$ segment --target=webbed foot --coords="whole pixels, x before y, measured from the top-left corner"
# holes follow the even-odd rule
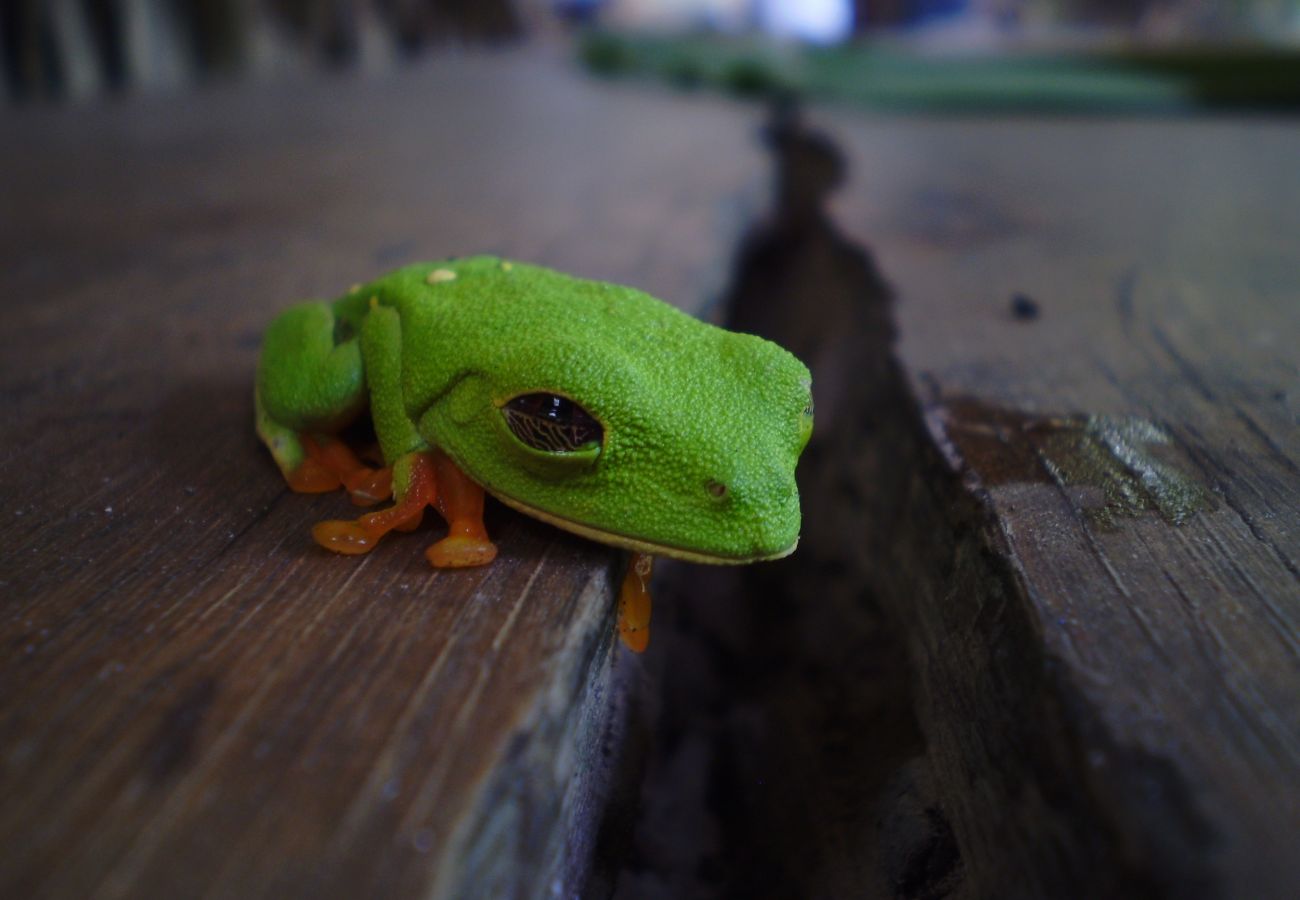
[[[315,473],[322,472],[334,478],[332,486],[309,492],[319,492],[341,486],[347,490],[353,503],[359,506],[372,506],[392,496],[392,468],[373,469],[365,465],[345,443],[335,438],[301,435],[300,439],[306,455],[301,465],[289,477],[290,485],[294,490],[296,473],[311,469],[312,483],[326,484],[326,478]]]
[[[300,493],[326,493],[341,488],[341,481],[337,476],[314,459],[308,456],[295,468],[285,473],[285,480],[292,491]]]
[[[359,555],[370,551],[384,535],[393,530],[409,531],[418,526],[426,507],[436,502],[436,484],[432,461],[429,453],[414,453],[410,455],[406,489],[400,501],[388,509],[366,514],[355,520],[332,520],[319,523],[312,530],[313,539],[321,546],[334,552],[351,555]]]
[[[497,554],[497,548],[490,540],[463,535],[449,535],[428,548],[425,555],[435,568],[448,568],[471,567],[485,565],[493,561]]]
[[[449,523],[449,533],[425,552],[434,567],[467,567],[487,564],[495,558],[498,549],[489,539],[482,521],[484,499],[482,488],[470,480],[441,452],[411,452],[395,466],[405,487],[394,507],[364,515],[354,520],[335,520],[318,523],[312,530],[313,538],[322,547],[341,554],[356,555],[367,553],[390,531],[410,531],[418,527],[426,507],[434,505]],[[384,475],[383,490],[393,482],[393,469],[386,469],[370,473],[375,476]],[[374,483],[357,480],[350,490],[356,503],[358,491]]]
[[[497,548],[489,539],[483,522],[484,492],[481,486],[471,480],[443,453],[435,453],[433,458],[438,485],[437,508],[449,525],[449,534],[427,549],[426,556],[434,567],[470,567],[488,564],[496,557]]]

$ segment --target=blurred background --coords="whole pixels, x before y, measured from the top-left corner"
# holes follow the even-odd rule
[[[1151,110],[1231,106],[1294,109],[1300,101],[1300,0],[8,0],[0,6],[0,61],[8,102],[78,101],[124,91],[178,90],[211,79],[296,77],[330,69],[383,73],[448,44],[576,39],[578,57],[597,74],[658,78],[683,89],[712,86],[742,94],[794,91],[834,101],[893,109],[976,108]]]

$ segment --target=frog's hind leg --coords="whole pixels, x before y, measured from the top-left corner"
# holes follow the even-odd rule
[[[277,422],[264,410],[260,388],[254,395],[256,432],[270,451],[286,482],[293,491],[303,493],[320,493],[335,490],[342,485],[338,476],[309,455],[298,432]]]
[[[256,428],[293,491],[322,493],[345,485],[357,503],[369,505],[388,496],[387,472],[376,472],[364,466],[346,446],[332,437],[364,411],[367,403],[366,382],[355,314],[340,314],[339,304],[309,303],[288,310],[272,323],[265,337],[258,371],[255,398]]]
[[[306,462],[313,468],[325,470],[331,476],[335,487],[342,485],[355,505],[366,507],[374,505],[392,496],[392,467],[371,468],[361,461],[351,447],[342,441],[328,436],[315,437],[305,434],[299,436],[306,454]]]

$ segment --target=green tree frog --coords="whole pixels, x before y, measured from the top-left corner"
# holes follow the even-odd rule
[[[367,552],[388,531],[415,529],[427,507],[435,507],[448,524],[449,532],[426,551],[435,568],[489,564],[497,552],[482,524],[484,491],[517,510],[568,531],[634,553],[620,596],[620,634],[625,644],[640,651],[648,640],[650,563],[655,555],[704,563],[745,563],[784,557],[797,546],[801,510],[793,471],[812,430],[810,371],[795,357],[770,341],[708,325],[638,290],[487,256],[409,265],[332,300],[290,307],[265,332],[255,391],[256,428],[293,491],[322,492],[344,487],[357,505],[371,506],[393,497],[393,506],[349,520],[315,525],[312,537],[325,548],[348,555]],[[337,435],[367,412],[373,423],[384,466],[368,467]]]

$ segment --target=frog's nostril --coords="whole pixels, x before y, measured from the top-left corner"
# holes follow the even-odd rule
[[[728,490],[727,485],[716,480],[710,480],[707,484],[707,489],[711,495],[717,498],[722,498],[727,494]]]

